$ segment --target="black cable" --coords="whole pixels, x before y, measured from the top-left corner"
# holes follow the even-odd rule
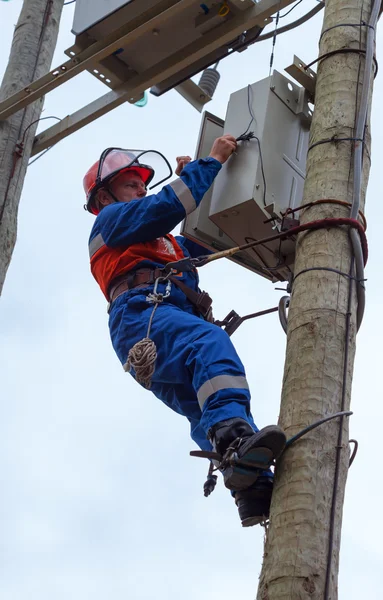
[[[263,202],[266,207],[266,181],[264,169],[263,159],[260,141],[258,137],[252,132],[248,132],[253,122],[256,123],[256,119],[253,110],[252,105],[253,95],[252,97],[253,91],[250,83],[247,88],[247,98],[248,108],[251,118],[249,123],[245,131],[239,136],[238,136],[237,140],[241,138],[244,139],[246,135],[250,136],[252,134],[249,139],[255,139],[258,144],[260,160],[261,171],[263,182]]]
[[[355,439],[349,439],[349,444],[352,443],[354,444],[354,447],[349,460],[349,468],[350,468],[356,456],[358,449],[358,445],[359,447],[358,441]]]
[[[349,23],[339,24],[329,27],[323,31],[322,31],[321,35],[319,39],[319,44],[324,34],[331,30],[335,28],[344,27],[367,27],[372,29],[376,29],[375,28],[367,23],[363,22],[356,24]]]
[[[30,123],[29,125],[24,131],[21,142],[23,145],[24,138],[25,140],[25,135],[30,127],[37,122],[42,121],[40,120],[55,119],[61,121],[62,119],[58,117],[54,116],[48,116],[46,117],[42,117]],[[52,145],[45,150],[40,153],[37,157],[32,160],[28,162],[28,167],[38,160],[40,158],[50,150],[55,144]]]
[[[304,66],[304,70],[308,69],[314,64],[320,61],[328,58],[335,55],[339,54],[352,53],[356,53],[361,55],[365,55],[367,51],[363,50],[354,48],[339,48],[341,49],[334,50],[326,53],[320,56],[307,65]],[[376,78],[378,71],[378,63],[376,58],[374,55],[373,60],[375,67],[374,79]]]
[[[22,140],[21,138],[21,142],[22,144],[25,138],[25,135],[31,126],[38,122],[42,120],[53,119],[57,119],[55,120],[61,121],[62,119],[58,117],[54,116],[48,116],[44,117],[41,117],[31,122],[26,128],[23,133]]]
[[[342,276],[346,278],[350,278],[355,281],[361,285],[363,285],[363,282],[367,281],[367,279],[359,279],[356,277],[347,273],[340,271],[340,270],[328,267],[311,267],[303,269],[296,274],[294,275],[292,284],[297,278],[297,277],[307,272],[312,271],[327,271],[335,273]]]
[[[266,261],[256,249],[257,248],[250,248],[257,257],[259,261],[263,263],[263,266],[259,264],[259,268],[263,271],[269,271],[272,276],[272,271],[277,269],[278,268],[278,264],[274,267],[269,267]],[[250,236],[246,236],[244,239],[246,244],[250,242],[248,241],[257,241],[256,239]],[[269,251],[270,253],[274,255],[274,252],[264,244],[260,244],[264,249]],[[278,259],[278,263],[280,263],[280,256]],[[280,240],[280,244],[281,246],[281,242]]]
[[[310,11],[295,21],[292,22],[285,26],[278,29],[277,31],[277,35],[281,35],[281,34],[292,30],[301,25],[309,20],[319,12],[324,9],[324,3],[321,3],[316,6]],[[262,35],[259,35],[253,43],[257,43],[273,37],[275,31],[272,31]]]
[[[277,258],[277,264],[271,267],[267,265],[265,261],[259,254],[256,250],[256,248],[250,248],[263,262],[265,266],[260,268],[264,270],[272,271],[280,269],[282,267],[287,267],[286,263],[282,262],[281,248],[282,242],[282,238],[279,241],[278,253]],[[245,243],[249,243],[251,241],[257,241],[256,239],[250,236],[244,236]],[[274,251],[264,244],[260,244],[263,248],[275,256]]]
[[[299,439],[305,435],[312,430],[325,423],[336,418],[341,418],[341,421],[345,417],[351,416],[354,413],[351,411],[341,411],[334,414],[323,418],[313,423],[305,428],[289,439],[287,440],[284,451]]]
[[[303,0],[298,0],[289,10],[281,15],[280,16],[279,18],[283,18],[292,12]]]
[[[364,139],[352,137],[338,138],[335,135],[330,138],[324,139],[325,140],[320,140],[314,143],[309,146],[307,152],[308,152],[315,147],[322,144],[329,143],[335,143],[343,141],[358,141],[364,143]]]
[[[63,6],[71,4],[75,2],[77,0],[71,0],[67,2],[64,2]]]

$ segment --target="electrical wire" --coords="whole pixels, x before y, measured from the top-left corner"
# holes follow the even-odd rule
[[[75,0],[71,0],[67,2],[64,2],[63,6],[71,4],[77,1]]]
[[[362,83],[361,99],[356,118],[355,137],[364,138],[367,119],[369,94],[372,76],[376,29],[382,2],[381,0],[374,0],[368,25],[366,43],[365,65]],[[353,256],[351,260],[346,318],[345,339],[345,348],[344,352],[341,408],[343,412],[346,401],[346,387],[348,372],[348,360],[349,354],[352,296],[354,282],[352,277],[354,268],[359,279],[364,279],[364,263],[360,261],[361,249],[361,243],[358,235],[354,235],[351,228],[350,237],[353,249]],[[343,433],[343,417],[339,424],[332,498],[330,514],[329,535],[324,596],[325,600],[329,600],[331,578],[332,558],[338,489]],[[349,218],[357,218],[359,213],[362,179],[363,152],[364,144],[360,142],[354,145],[353,169],[353,199]],[[363,284],[359,283],[357,287],[358,302],[357,311],[357,322],[360,326],[363,316],[365,297]]]
[[[285,17],[293,11],[303,0],[298,0],[289,10],[282,14],[281,14],[279,18],[283,18]]]
[[[368,100],[372,77],[376,31],[377,24],[381,5],[381,0],[375,0],[372,9],[367,31],[365,62],[360,103],[356,121],[355,137],[364,139],[368,108]],[[364,144],[360,142],[354,145],[353,169],[354,173],[353,182],[353,196],[352,205],[350,213],[351,218],[357,217],[359,211],[361,190],[362,176],[363,152]],[[349,232],[355,258],[355,267],[358,279],[364,280],[364,265],[361,259],[361,248],[359,236],[352,231]],[[365,305],[365,290],[363,284],[357,286],[358,305],[357,310],[357,327],[360,327],[363,317]]]
[[[51,119],[55,119],[59,121],[63,120],[62,119],[58,117],[54,116],[49,116],[45,117],[42,117],[30,123],[29,125],[24,131],[22,139],[22,144],[25,137],[25,135],[28,130],[31,126],[37,122],[44,120]],[[55,144],[52,145],[38,155],[37,157],[32,160],[28,162],[28,167],[30,166],[50,150]]]
[[[313,9],[298,19],[281,28],[277,29],[277,35],[281,35],[281,34],[292,30],[306,22],[316,15],[319,12],[324,9],[324,3],[321,3],[313,8]],[[256,43],[264,41],[273,37],[274,35],[274,30],[265,34],[259,36],[251,43]]]
[[[279,21],[280,15],[279,11],[276,16],[275,22],[275,26],[272,44],[272,49],[270,58],[269,69],[269,78],[272,72],[272,68],[274,60],[275,49],[277,33],[277,29]]]
[[[245,134],[251,133],[252,135],[251,139],[255,139],[257,142],[259,150],[260,161],[261,171],[263,182],[263,201],[265,207],[266,205],[266,179],[264,170],[264,166],[262,153],[260,141],[258,137],[253,132],[248,132],[253,122],[256,124],[256,119],[253,110],[252,106],[253,100],[253,91],[250,83],[247,88],[247,100],[248,108],[251,118],[249,123],[246,129],[239,137],[247,136]]]

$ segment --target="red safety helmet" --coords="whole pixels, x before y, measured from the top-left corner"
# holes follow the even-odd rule
[[[123,173],[129,171],[134,171],[139,175],[146,186],[150,183],[153,178],[155,173],[153,168],[149,165],[143,164],[139,162],[140,153],[138,156],[131,151],[118,148],[108,148],[102,153],[100,158],[87,172],[83,180],[83,186],[86,194],[87,202],[84,208],[96,216],[100,212],[94,205],[94,200],[96,192],[100,189],[107,186],[114,178]]]

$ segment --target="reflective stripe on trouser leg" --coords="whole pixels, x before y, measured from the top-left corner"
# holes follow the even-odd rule
[[[201,409],[202,410],[207,399],[216,392],[227,388],[234,389],[241,389],[250,390],[246,379],[244,376],[222,375],[218,375],[206,381],[199,389],[197,393],[198,402]]]
[[[254,428],[250,412],[250,395],[243,366],[229,337],[223,330],[191,313],[192,306],[185,302],[189,310],[184,310],[179,306],[165,302],[158,306],[152,323],[151,338],[157,346],[156,368],[152,378],[151,391],[168,406],[178,413],[192,419],[194,426],[199,422],[198,441],[201,437],[200,432],[204,432],[205,436],[210,428],[218,422],[235,417],[243,418]],[[110,314],[110,331],[114,348],[124,365],[130,348],[145,336],[151,309],[144,294],[137,294],[128,299],[117,299]],[[182,294],[172,290],[171,296],[178,301]],[[199,400],[203,402],[201,411]]]

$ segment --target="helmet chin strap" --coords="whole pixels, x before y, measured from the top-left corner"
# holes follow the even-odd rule
[[[106,190],[110,195],[115,203],[119,203],[121,202],[114,194],[111,190],[109,186],[105,188]]]

